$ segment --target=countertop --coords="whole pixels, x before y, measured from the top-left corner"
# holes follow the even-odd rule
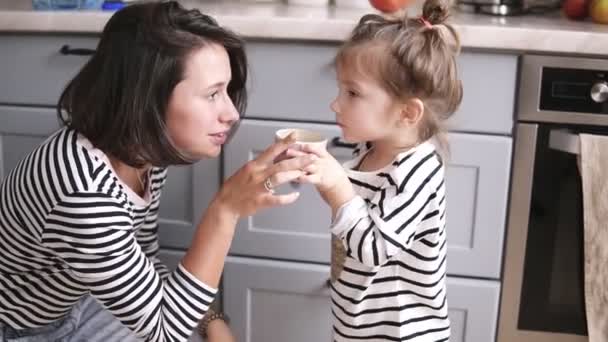
[[[454,11],[450,20],[461,36],[462,46],[466,49],[486,49],[527,53],[541,53],[608,57],[608,25],[601,25],[586,21],[581,22],[568,20],[558,11],[542,15],[529,15],[510,17],[498,17]],[[187,7],[197,7],[202,11],[215,17],[219,23],[248,38],[302,40],[336,42],[345,38],[363,13],[374,12],[370,9],[355,9],[337,8],[333,6],[299,6],[276,3],[242,2],[181,1]],[[112,13],[101,11],[33,11],[30,0],[0,0],[0,33],[72,33],[95,34],[100,33]],[[409,11],[410,15],[419,15],[415,8]]]

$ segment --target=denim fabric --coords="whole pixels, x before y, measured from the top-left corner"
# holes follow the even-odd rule
[[[0,321],[0,342],[116,342],[142,342],[137,337],[107,310],[93,298],[89,296],[83,296],[65,317],[46,326],[38,328],[16,330],[4,325]],[[189,342],[199,342],[202,340],[197,333],[194,333]]]

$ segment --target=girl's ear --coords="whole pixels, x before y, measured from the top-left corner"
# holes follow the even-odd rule
[[[424,104],[420,98],[412,97],[407,100],[401,104],[400,111],[400,121],[403,125],[408,126],[414,126],[418,124],[422,118],[424,114]]]

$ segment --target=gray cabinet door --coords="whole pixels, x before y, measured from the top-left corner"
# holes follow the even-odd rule
[[[326,342],[331,341],[331,332],[332,318],[330,308],[329,288],[325,285],[328,278],[329,266],[234,257],[229,257],[225,266],[223,280],[223,299],[224,309],[231,319],[231,326],[238,342],[309,342],[313,341]]]
[[[185,249],[189,247],[196,227],[204,210],[219,188],[221,180],[220,171],[220,158],[202,160],[195,164],[188,166],[175,166],[169,168],[167,179],[163,192],[160,207],[159,230],[159,237],[161,246],[170,248]]]
[[[223,282],[224,311],[232,318],[232,328],[239,342],[290,342],[331,341],[331,319],[329,291],[325,284],[328,277],[328,267],[320,265],[236,257],[229,257],[225,266]],[[452,335],[450,342],[494,342],[495,337],[499,292],[499,282],[447,277],[449,315],[451,322]]]
[[[191,166],[175,167],[170,167],[161,202],[159,223],[160,227],[159,233],[161,246],[177,248],[188,248],[194,231],[194,227],[198,222],[202,212],[219,187],[220,180],[220,159],[208,159]],[[26,107],[0,106],[0,179],[7,175],[17,164],[24,157],[52,133],[59,128],[55,110],[46,108]]]
[[[448,274],[494,278],[498,279],[500,275],[509,183],[512,139],[508,137],[450,133],[449,138],[451,153],[448,159],[448,166],[446,174],[447,204]]]
[[[330,224],[331,214],[327,206],[322,200],[313,186],[308,184],[296,185],[287,184],[279,188],[278,192],[299,191],[301,196],[294,204],[263,210],[254,216],[239,221],[234,241],[231,247],[231,254],[240,255],[250,255],[327,263],[329,259],[330,234],[328,229]],[[248,161],[252,159],[273,143],[275,131],[282,128],[306,128],[317,131],[330,139],[340,135],[339,127],[333,125],[307,124],[250,120],[244,120],[234,138],[226,147],[224,156],[225,164],[225,177],[229,176]],[[348,160],[352,154],[352,150],[345,148],[330,148],[330,152],[340,160]]]
[[[447,282],[447,289],[449,312],[449,316],[451,323],[451,333],[450,342],[494,342],[496,339],[496,331],[498,315],[498,309],[500,289],[500,283],[497,281],[487,281],[483,280],[448,277]]]
[[[451,133],[449,137],[451,149],[446,178],[448,207],[447,211],[448,247],[449,251],[448,274],[460,275],[499,278],[505,221],[511,150],[511,139],[507,137]],[[248,219],[241,220],[231,249],[233,255],[259,256],[302,261],[329,262],[329,237],[330,211],[311,185],[302,185],[298,190],[302,196],[292,205],[265,210]],[[339,136],[339,128],[330,125],[299,124],[271,121],[244,120],[240,129],[225,151],[225,168],[228,176],[271,143],[275,129],[294,126],[318,130],[329,137]],[[351,157],[351,149],[332,149],[341,161]]]
[[[186,253],[183,251],[163,249],[159,249],[158,257],[168,268],[168,269],[172,271],[176,269],[181,260]]]

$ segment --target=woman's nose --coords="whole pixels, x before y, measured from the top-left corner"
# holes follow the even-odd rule
[[[229,100],[225,109],[220,116],[220,120],[223,122],[233,123],[239,120],[240,116],[237,110],[232,101],[233,100]]]

